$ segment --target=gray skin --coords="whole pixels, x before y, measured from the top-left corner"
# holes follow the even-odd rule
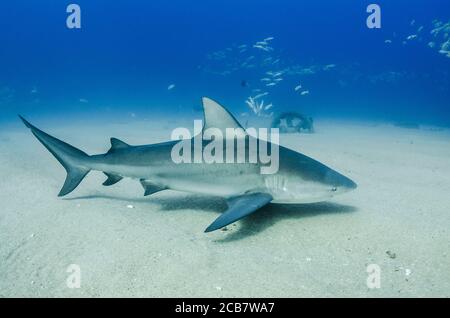
[[[298,152],[279,146],[279,171],[274,174],[260,174],[261,163],[187,163],[177,164],[172,160],[171,152],[177,141],[141,146],[131,146],[115,138],[111,139],[112,147],[108,153],[91,156],[49,135],[35,127],[21,117],[25,124],[42,144],[51,152],[67,171],[67,177],[59,196],[63,196],[73,191],[91,169],[104,172],[108,177],[104,184],[108,186],[115,184],[125,177],[141,180],[146,196],[167,189],[219,196],[227,199],[229,209],[207,228],[206,232],[214,231],[238,220],[257,210],[268,203],[310,203],[323,201],[356,188],[356,184],[348,178],[319,162]],[[205,128],[236,128],[241,127],[229,112],[211,99],[204,98]]]
[[[271,203],[310,203],[323,201],[341,193],[354,189],[356,185],[353,181],[321,163],[302,154],[279,145],[280,168],[277,173],[264,175],[260,173],[261,162],[254,164],[246,163],[224,163],[198,164],[194,163],[178,164],[174,163],[171,157],[171,150],[178,141],[152,145],[138,146],[130,146],[105,154],[91,156],[86,164],[91,169],[105,172],[112,175],[126,176],[131,178],[149,180],[155,185],[174,190],[227,197],[238,196],[248,192],[261,192],[270,194],[273,198]]]

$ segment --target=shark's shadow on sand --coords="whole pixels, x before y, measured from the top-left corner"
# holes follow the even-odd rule
[[[222,238],[215,241],[219,242],[229,242],[238,240],[261,233],[268,228],[280,221],[286,219],[298,219],[326,214],[335,214],[352,213],[357,211],[356,207],[330,202],[319,202],[321,203],[301,204],[269,204],[265,206],[258,211],[240,220],[241,226],[235,230],[235,223],[227,226],[224,232],[229,232]],[[150,201],[148,198],[128,198],[97,194],[64,199],[68,200],[108,199],[133,203],[147,203],[159,205],[162,211],[191,210],[209,212],[213,211],[220,213],[227,209],[227,205],[224,199],[207,196],[195,195],[170,197],[162,196],[153,197]]]
[[[270,204],[262,208],[257,212],[241,220],[241,226],[238,230],[232,231],[229,235],[217,241],[223,242],[227,242],[239,240],[250,236],[258,234],[280,221],[284,219],[298,219],[326,214],[336,214],[356,212],[356,208],[352,206],[339,204],[330,202],[320,202],[322,203],[302,204]]]

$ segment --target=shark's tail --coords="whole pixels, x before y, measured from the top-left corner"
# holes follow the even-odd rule
[[[60,140],[51,136],[32,125],[21,116],[19,116],[24,123],[32,132],[35,136],[55,157],[62,165],[66,169],[67,175],[65,182],[58,196],[65,196],[74,190],[80,183],[90,170],[88,166],[90,156],[78,149]]]

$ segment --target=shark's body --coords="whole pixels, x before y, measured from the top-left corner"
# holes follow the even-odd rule
[[[59,196],[63,196],[73,191],[90,170],[104,171],[108,178],[103,185],[109,186],[119,182],[122,178],[127,177],[141,180],[146,196],[167,189],[220,196],[227,198],[229,209],[207,228],[207,232],[221,228],[242,218],[269,203],[312,203],[326,200],[337,194],[356,188],[356,184],[351,180],[317,161],[302,154],[280,146],[279,151],[279,171],[274,174],[260,174],[261,164],[258,159],[258,163],[202,163],[178,164],[173,161],[171,152],[177,141],[141,146],[132,146],[111,137],[112,148],[105,154],[91,156],[41,131],[22,118],[25,124],[45,147],[54,155],[67,171],[67,177]],[[239,124],[230,113],[211,99],[204,98],[205,128],[240,128]]]

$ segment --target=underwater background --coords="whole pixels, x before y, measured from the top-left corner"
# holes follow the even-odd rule
[[[333,1],[269,0],[126,1],[82,0],[13,0],[0,3],[0,297],[438,297],[450,297],[450,159],[450,2],[446,0],[337,0]],[[57,197],[67,175],[65,170],[18,119],[18,114],[47,133],[90,154],[104,154],[111,148],[111,136],[133,146],[168,141],[175,127],[193,128],[193,119],[202,119],[201,97],[208,96],[228,108],[245,127],[265,126],[290,111],[314,118],[313,133],[291,133],[280,129],[280,144],[326,165],[358,183],[358,189],[323,202],[308,204],[271,204],[223,229],[206,234],[204,228],[228,208],[225,198],[168,190],[146,197],[140,181],[127,177],[113,186],[104,187],[105,175],[99,171],[91,172],[68,197]],[[81,7],[81,29],[68,29],[66,8],[73,2]],[[367,28],[367,6],[376,2],[381,8],[381,29]],[[67,282],[73,264],[82,270],[81,288],[71,288]],[[370,285],[373,265],[381,270],[381,286]],[[212,181],[222,183],[222,175]]]
[[[449,126],[450,122],[450,41],[450,3],[444,0],[376,1],[381,7],[381,29],[369,29],[366,25],[368,1],[314,1],[272,0],[250,1],[224,0],[208,1],[157,0],[75,1],[81,8],[81,29],[68,29],[66,25],[68,1],[18,1],[3,1],[0,5],[0,105],[2,122],[16,122],[18,113],[34,118],[41,117],[70,121],[71,116],[108,118],[118,116],[130,119],[161,115],[201,116],[200,100],[202,96],[212,97],[228,107],[235,114],[245,116],[270,116],[285,111],[296,111],[315,117],[371,120]],[[257,115],[246,103],[247,98],[260,95],[259,100],[264,102],[262,112]]]

